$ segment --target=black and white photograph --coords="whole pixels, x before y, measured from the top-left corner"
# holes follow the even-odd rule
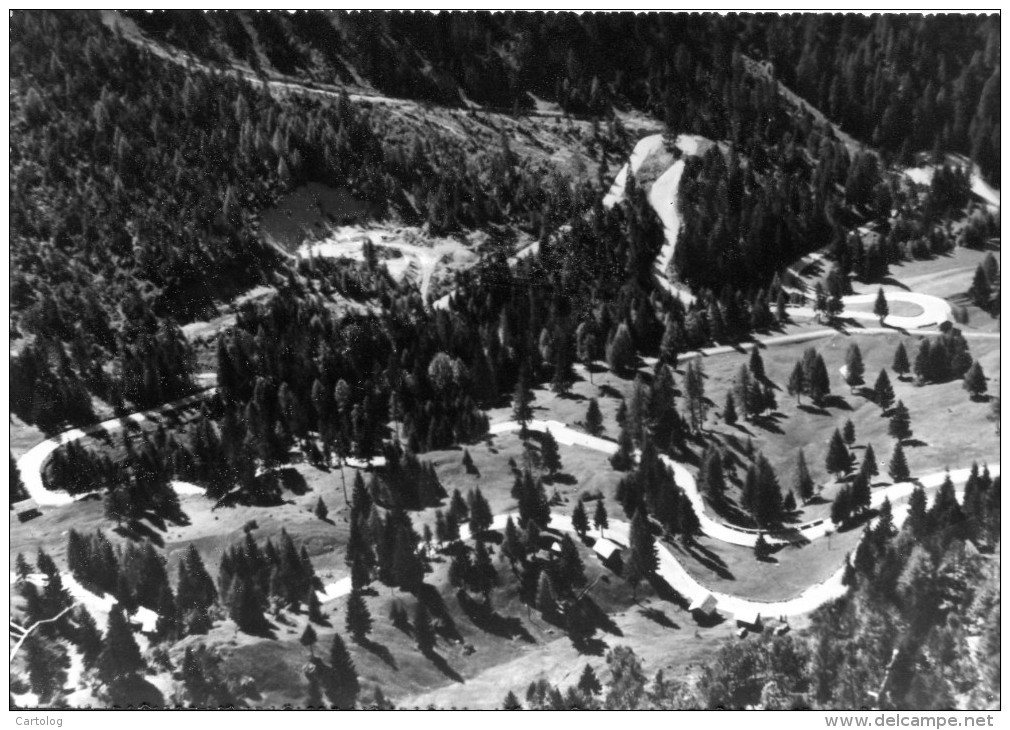
[[[301,10],[20,10],[9,11],[9,696],[19,726],[86,719],[74,710],[807,710],[879,719],[941,711],[953,727],[989,726],[1001,706],[1000,253],[1000,12]]]

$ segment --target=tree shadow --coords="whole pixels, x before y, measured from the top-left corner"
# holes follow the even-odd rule
[[[603,656],[607,648],[607,644],[601,639],[592,634],[587,635],[575,632],[568,634],[573,646],[580,655]]]
[[[149,540],[155,545],[164,549],[165,543],[163,537],[149,526],[139,521],[132,521],[126,524],[119,525],[111,530],[115,533],[127,539],[136,541]]]
[[[827,408],[836,408],[840,410],[850,411],[854,410],[843,397],[836,394],[828,394],[823,400],[823,406]]]
[[[674,629],[678,629],[681,627],[669,618],[663,610],[653,607],[639,609],[639,614],[666,628]]]
[[[688,600],[678,592],[663,578],[659,575],[655,573],[649,576],[648,581],[659,599],[675,604],[685,610],[689,604]]]
[[[771,433],[779,434],[783,434],[784,432],[778,425],[777,421],[774,417],[761,415],[753,417],[752,422],[755,426]]]
[[[366,637],[356,642],[360,646],[376,656],[395,671],[398,671],[398,666],[389,649],[385,646]]]
[[[753,433],[742,424],[742,423],[738,422],[733,424],[733,428],[737,430],[742,432],[748,436],[753,436]]]
[[[817,406],[813,404],[801,403],[797,407],[798,409],[811,415],[826,416],[830,415],[829,411],[822,407]]]
[[[906,439],[902,441],[902,445],[905,446],[915,448],[924,447],[928,445],[927,443],[921,440],[916,438]]]
[[[879,280],[879,284],[893,286],[901,289],[905,291],[912,291],[908,286],[891,276],[887,276]]]
[[[457,628],[454,621],[447,608],[443,598],[433,586],[423,583],[417,593],[418,600],[422,601],[430,614],[438,623],[438,633],[447,639],[453,641],[461,641],[462,637]]]
[[[463,677],[450,666],[444,657],[437,653],[433,648],[422,650],[422,655],[424,656],[435,665],[435,667],[447,677],[458,683],[464,683]]]
[[[536,643],[534,638],[524,626],[518,617],[502,616],[489,605],[476,601],[463,590],[458,590],[457,595],[457,600],[462,610],[476,627],[486,632],[509,639],[518,638],[528,643]]]
[[[558,472],[553,475],[550,475],[543,479],[544,483],[549,484],[559,484],[567,486],[575,485],[578,480],[574,476],[564,472]]]
[[[608,384],[602,384],[598,386],[599,395],[606,397],[611,397],[619,399],[623,397],[619,390]]]
[[[683,546],[686,552],[703,566],[715,573],[720,577],[726,580],[735,580],[735,576],[726,566],[723,560],[713,553],[700,545],[696,544],[693,546]]]

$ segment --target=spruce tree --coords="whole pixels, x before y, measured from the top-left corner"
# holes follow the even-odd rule
[[[987,390],[987,384],[985,375],[979,362],[975,359],[964,377],[963,385],[964,389],[968,391],[972,400],[980,400]]]
[[[58,700],[67,682],[67,670],[71,665],[63,644],[43,637],[39,631],[28,635],[22,645],[25,668],[28,674],[31,690],[38,698],[39,704],[50,704]]]
[[[800,396],[806,392],[806,380],[803,365],[799,360],[795,365],[791,373],[787,386],[787,390],[790,395],[795,395],[798,406],[800,403]]]
[[[909,497],[906,524],[911,534],[917,538],[921,537],[925,532],[927,521],[927,512],[926,508],[927,502],[925,492],[921,485],[917,485]]]
[[[557,559],[558,573],[569,587],[579,587],[584,585],[586,581],[584,565],[578,553],[578,549],[568,534],[562,536],[559,555]]]
[[[490,603],[490,595],[493,588],[498,585],[499,580],[487,547],[484,542],[478,542],[475,549],[473,566],[468,581],[469,586],[472,590],[481,594],[486,605]]]
[[[610,463],[613,468],[618,471],[627,471],[632,468],[634,462],[633,459],[634,446],[629,431],[622,427],[618,442],[618,449],[610,458]]]
[[[753,552],[756,559],[762,561],[768,558],[770,554],[770,546],[767,541],[763,532],[759,532],[758,536],[753,547]]]
[[[889,312],[888,302],[882,288],[878,288],[873,311],[874,315],[878,317],[880,326],[883,326],[884,320],[888,316]]]
[[[135,675],[145,669],[145,663],[128,622],[121,607],[117,604],[110,610],[107,628],[103,640],[103,646],[97,662],[99,676],[107,684]]]
[[[731,426],[736,424],[738,420],[738,415],[736,409],[732,391],[727,391],[724,409],[723,410],[723,419],[726,424]]]
[[[757,346],[752,348],[749,360],[749,368],[753,377],[759,380],[763,380],[765,377],[765,371],[764,364]]]
[[[544,433],[541,440],[541,457],[543,466],[547,471],[549,475],[553,476],[561,470],[562,466],[558,444],[548,428]]]
[[[513,521],[511,515],[507,519],[504,532],[504,538],[502,544],[502,552],[514,569],[517,562],[524,562],[526,555],[520,534],[518,529]]]
[[[894,402],[895,394],[889,378],[885,369],[881,369],[874,386],[874,397],[876,402],[885,414]]]
[[[658,556],[654,538],[645,508],[642,506],[636,511],[631,524],[629,546],[624,564],[624,577],[631,585],[633,589],[633,595],[637,595],[637,587],[639,583],[653,574],[658,566]]]
[[[906,349],[903,342],[899,342],[893,358],[891,368],[898,375],[899,380],[903,380],[910,370],[910,365]]]
[[[72,639],[81,654],[83,666],[88,669],[95,667],[103,647],[102,635],[95,620],[83,605],[74,608],[74,622],[76,626]]]
[[[310,656],[314,656],[314,647],[318,640],[318,637],[311,623],[307,623],[305,628],[299,640],[300,644],[309,650]]]
[[[346,608],[345,627],[347,631],[357,643],[362,643],[371,631],[373,623],[368,607],[360,591],[352,591],[348,599]]]
[[[846,447],[840,432],[836,429],[831,438],[825,462],[825,467],[828,472],[836,475],[836,478],[841,476],[849,470],[851,457]]]
[[[469,526],[471,537],[476,539],[490,529],[493,522],[493,517],[490,505],[482,494],[480,489],[479,488],[469,493],[469,511],[470,515]]]
[[[323,701],[322,691],[317,674],[313,673],[308,675],[308,685],[305,698],[305,709],[325,709]]]
[[[888,429],[889,434],[899,442],[909,439],[913,433],[910,427],[910,416],[908,411],[901,400],[898,400],[891,414]]]
[[[864,383],[865,367],[859,346],[854,342],[849,345],[846,354],[846,368],[845,379],[851,390],[854,392],[856,388]]]
[[[603,431],[603,418],[596,398],[591,398],[588,405],[585,418],[585,427],[587,432],[594,436],[599,436]]]
[[[535,605],[545,619],[549,620],[556,615],[558,609],[554,587],[548,571],[544,570],[540,574],[537,590]]]
[[[591,666],[587,663],[581,675],[577,686],[580,691],[587,696],[595,696],[601,694],[603,689],[601,684],[595,672]]]
[[[468,450],[469,449],[464,449],[462,460],[462,464],[467,474],[474,474],[476,470],[475,469],[473,460]]]
[[[862,463],[861,468],[866,474],[870,478],[879,474],[879,468],[876,459],[875,453],[872,444],[867,444]]]
[[[9,496],[10,508],[12,511],[14,503],[22,500],[28,497],[18,466],[13,456],[12,452],[9,452],[10,459]]]
[[[326,521],[328,516],[328,509],[323,501],[322,497],[319,497],[315,506],[314,511],[315,516],[322,521]]]
[[[800,449],[797,456],[797,462],[793,485],[793,491],[798,494],[802,501],[806,502],[813,497],[814,487],[814,483],[806,463],[804,452]]]
[[[344,642],[338,633],[334,633],[329,656],[329,670],[325,689],[328,699],[339,709],[346,710],[354,708],[360,689],[358,673]]]
[[[889,463],[888,472],[891,478],[895,483],[899,483],[908,481],[910,477],[910,472],[901,442],[899,441],[895,446],[891,459]]]
[[[313,586],[308,592],[305,599],[307,616],[309,621],[317,624],[321,624],[325,621],[322,611],[322,606],[316,590]]]
[[[826,396],[830,394],[830,383],[827,369],[822,356],[818,353],[813,361],[811,372],[807,381],[808,393],[816,406],[820,406],[823,402]]]
[[[831,511],[831,521],[837,525],[841,525],[848,521],[853,509],[852,500],[852,495],[850,487],[846,485],[839,489],[832,504]]]
[[[521,710],[522,706],[515,694],[510,690],[507,694],[503,702],[502,709],[507,710]]]
[[[589,529],[589,521],[585,509],[584,503],[580,498],[574,507],[571,520],[573,528],[580,538],[584,539]]]
[[[429,612],[423,602],[418,601],[415,610],[413,623],[415,640],[418,647],[423,653],[427,653],[433,649],[436,639]]]
[[[851,447],[856,442],[856,436],[855,427],[851,420],[848,418],[843,426],[842,435],[846,444]]]
[[[593,522],[595,528],[600,532],[601,538],[603,537],[603,530],[609,527],[607,511],[602,499],[598,499],[594,513]]]

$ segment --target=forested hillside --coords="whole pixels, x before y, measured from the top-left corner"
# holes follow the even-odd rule
[[[533,106],[527,92],[558,102],[567,111],[603,114],[612,103],[647,109],[679,129],[717,138],[727,138],[740,100],[731,87],[732,55],[739,52],[772,63],[776,77],[857,138],[907,165],[915,151],[935,149],[968,154],[994,184],[999,185],[999,23],[996,16],[891,14],[715,15],[477,13],[436,15],[302,12],[291,14],[152,14],[136,11],[130,15],[154,35],[212,60],[241,59],[256,68],[341,83],[367,82],[384,93],[458,104],[462,97],[490,106]]]

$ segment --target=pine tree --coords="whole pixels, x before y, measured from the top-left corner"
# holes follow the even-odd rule
[[[326,691],[327,696],[337,709],[354,709],[360,689],[358,673],[344,642],[338,633],[334,633],[329,656],[329,670]]]
[[[825,462],[825,467],[828,472],[834,474],[838,477],[849,471],[851,458],[839,431],[836,429],[831,438]]]
[[[322,497],[319,497],[316,504],[314,511],[315,516],[322,521],[326,521],[328,516],[328,509],[323,501]]]
[[[548,474],[552,476],[561,470],[562,466],[558,444],[548,428],[546,429],[541,440],[541,456],[543,467],[547,470]]]
[[[905,347],[903,342],[899,342],[894,355],[891,367],[898,375],[900,379],[904,379],[910,370],[910,365]]]
[[[846,354],[846,368],[845,379],[851,390],[854,392],[856,388],[864,383],[865,366],[862,357],[860,347],[855,343],[851,343],[848,348]]]
[[[874,386],[874,396],[877,403],[885,414],[894,402],[895,394],[888,375],[886,369],[881,369]]]
[[[888,302],[882,288],[878,288],[873,311],[874,315],[878,317],[880,325],[883,326],[885,318],[888,316],[889,312]]]
[[[589,521],[585,509],[584,503],[581,499],[577,501],[573,511],[571,520],[573,528],[580,538],[584,539],[589,529]]]
[[[106,684],[135,675],[145,669],[145,662],[121,607],[117,604],[110,609],[107,629],[103,641],[103,647],[97,661],[99,675]]]
[[[596,398],[591,398],[588,405],[585,420],[585,427],[587,432],[594,436],[599,436],[603,431],[603,418]]]
[[[856,436],[855,427],[851,420],[848,418],[843,426],[842,435],[846,444],[851,447],[856,442]]]
[[[352,591],[348,599],[346,608],[345,627],[347,631],[357,643],[362,643],[371,631],[373,623],[368,607],[360,591]]]
[[[975,359],[964,377],[963,388],[969,392],[972,400],[980,400],[987,390],[987,384],[985,375],[979,362]]]
[[[901,400],[899,399],[892,412],[889,423],[888,430],[889,434],[900,442],[911,438],[913,432],[910,427],[910,416],[908,411]]]
[[[793,490],[805,503],[813,497],[814,487],[814,483],[806,463],[804,452],[800,449],[797,456],[797,462],[793,485]]]
[[[601,538],[603,537],[603,530],[609,527],[607,511],[602,499],[598,499],[594,513],[593,523],[595,528],[600,532]]]

